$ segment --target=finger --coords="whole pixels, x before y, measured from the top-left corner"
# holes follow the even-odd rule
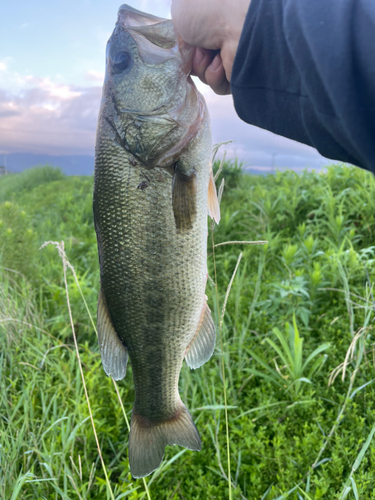
[[[210,50],[196,47],[195,54],[193,60],[193,64],[191,74],[200,78],[203,83],[207,83],[205,79],[205,73],[207,69],[212,62],[217,52]]]
[[[225,70],[223,64],[222,59],[220,54],[217,54],[214,58],[211,63],[207,68],[204,75],[205,81],[212,89],[216,94],[221,95],[226,95],[231,93],[230,84],[226,76]]]

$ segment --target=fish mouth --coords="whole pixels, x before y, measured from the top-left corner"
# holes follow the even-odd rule
[[[167,20],[154,15],[142,12],[126,4],[124,4],[119,7],[118,12],[118,22],[124,26],[124,27],[152,25]]]
[[[146,64],[160,64],[172,58],[178,58],[181,62],[181,69],[185,75],[189,75],[191,71],[193,62],[194,48],[182,40],[175,30],[172,20],[159,17],[139,11],[125,4],[119,8],[116,28],[124,29],[130,34],[137,45],[138,51],[141,58]]]

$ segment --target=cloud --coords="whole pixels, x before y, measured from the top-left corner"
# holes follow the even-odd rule
[[[26,81],[30,87],[18,93],[13,93],[0,90],[0,153],[27,152],[61,155],[66,154],[93,154],[94,148],[96,124],[101,95],[101,87],[78,88],[65,85],[58,85],[47,79],[28,77]]]
[[[101,97],[101,86],[79,87],[57,83],[49,78],[40,78],[29,75],[24,76],[15,73],[8,76],[15,82],[15,91],[0,90],[0,153],[28,152],[41,154],[64,155],[77,154],[94,155],[95,132]],[[235,141],[225,147],[229,158],[239,158],[248,167],[262,171],[269,171],[279,168],[320,168],[330,162],[321,156],[312,148],[249,125],[241,121],[236,114],[231,96],[218,96],[201,83],[198,88],[204,93],[210,113],[214,143],[230,140]],[[94,71],[89,71],[86,76],[93,81],[103,81],[104,74]]]
[[[7,66],[5,62],[0,61],[0,71],[5,71],[7,68]]]
[[[28,85],[34,87],[32,90],[37,90],[42,95],[48,94],[49,96],[53,98],[55,97],[62,100],[67,100],[80,95],[80,91],[74,90],[70,86],[61,84],[57,84],[53,82],[48,78],[41,78],[30,76],[26,76],[25,79]]]
[[[104,72],[101,72],[93,70],[89,70],[86,74],[86,79],[90,80],[91,81],[103,83],[105,75]]]

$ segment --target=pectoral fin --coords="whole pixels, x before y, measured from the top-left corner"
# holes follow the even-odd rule
[[[108,376],[112,376],[114,380],[120,380],[125,377],[128,358],[127,348],[123,345],[114,328],[107,306],[103,292],[100,289],[98,304],[97,321],[98,341],[104,370]]]
[[[191,229],[196,216],[196,205],[197,177],[194,170],[188,173],[184,173],[177,162],[173,179],[172,192],[172,201],[175,223],[178,232]]]
[[[215,327],[210,310],[205,300],[201,315],[200,321],[195,335],[187,348],[185,359],[190,368],[194,369],[199,367],[209,360],[213,353],[215,345],[216,336]]]
[[[211,218],[215,220],[216,224],[218,224],[220,220],[220,208],[217,193],[215,182],[212,169],[211,168],[210,180],[209,178],[208,195],[208,214]]]

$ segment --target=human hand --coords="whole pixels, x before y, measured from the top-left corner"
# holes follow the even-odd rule
[[[193,61],[192,75],[198,76],[203,82],[207,84],[219,95],[230,94],[230,80],[235,56],[245,18],[250,4],[250,0],[172,0],[172,19],[177,31],[186,42],[196,47],[195,55]]]

